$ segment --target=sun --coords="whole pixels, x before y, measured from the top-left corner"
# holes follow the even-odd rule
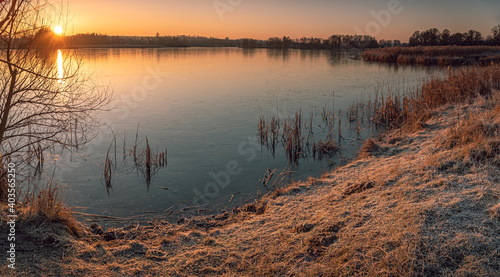
[[[55,34],[60,35],[62,34],[63,30],[64,29],[60,26],[55,26],[53,30]]]

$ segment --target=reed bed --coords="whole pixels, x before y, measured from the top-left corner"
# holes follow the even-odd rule
[[[415,47],[391,47],[375,49],[367,49],[362,54],[362,58],[367,61],[385,62],[389,63],[408,64],[431,65],[451,66],[454,65],[467,65],[478,64],[485,65],[493,63],[500,63],[500,46],[417,46]]]
[[[152,179],[157,172],[168,165],[167,157],[168,149],[162,152],[154,152],[151,148],[148,139],[146,135],[145,141],[145,145],[144,149],[139,148],[141,143],[136,141],[133,147],[130,151],[133,155],[134,165],[143,176],[145,181],[148,186],[151,184]],[[136,134],[136,139],[138,136]]]
[[[421,88],[410,90],[404,93],[398,91],[394,91],[386,95],[378,94],[374,100],[370,101],[369,108],[366,114],[367,118],[375,125],[393,128],[404,126],[414,128],[420,126],[419,122],[428,117],[430,110],[448,104],[469,103],[479,96],[487,98],[491,97],[492,91],[500,89],[500,65],[495,64],[486,67],[474,66],[450,70],[448,71],[446,76],[441,78],[435,76],[423,81]]]
[[[258,137],[262,145],[266,146],[270,150],[274,157],[276,150],[276,145],[281,144],[287,158],[290,163],[298,163],[300,158],[305,158],[312,154],[313,158],[317,159],[321,159],[325,157],[330,157],[340,150],[340,143],[333,138],[334,124],[336,116],[333,111],[330,111],[325,107],[321,113],[321,118],[325,124],[324,131],[328,128],[328,133],[324,139],[316,140],[314,130],[315,126],[314,121],[314,114],[310,113],[309,117],[304,121],[302,114],[300,110],[295,113],[293,117],[289,118],[281,118],[274,116],[267,120],[261,115],[257,128]],[[341,137],[339,132],[339,138]]]
[[[168,155],[168,149],[161,151],[153,151],[149,143],[147,135],[144,140],[139,140],[139,134],[137,129],[134,145],[129,149],[126,144],[127,138],[125,133],[123,137],[122,156],[122,164],[125,164],[128,158],[131,157],[133,161],[133,169],[134,169],[143,176],[145,182],[148,187],[159,170],[166,167],[168,163],[167,157]],[[103,168],[104,182],[109,195],[109,190],[112,189],[112,182],[113,170],[115,170],[118,164],[117,157],[117,152],[116,137],[114,137],[107,153]],[[112,151],[114,147],[114,164],[111,157]]]

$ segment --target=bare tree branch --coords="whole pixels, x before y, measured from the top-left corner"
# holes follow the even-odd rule
[[[44,12],[50,5],[48,0],[9,0],[0,2],[0,158],[14,158],[22,160],[32,160],[31,151],[35,145],[45,148],[58,146],[67,147],[74,147],[87,142],[93,137],[92,132],[96,123],[94,118],[95,112],[107,105],[111,95],[108,90],[98,86],[82,69],[82,59],[77,56],[76,50],[58,50],[64,43],[64,38],[53,33]]]

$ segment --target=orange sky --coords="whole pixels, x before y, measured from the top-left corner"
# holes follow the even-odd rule
[[[443,0],[439,1],[423,0],[418,1],[402,0],[248,0],[149,0],[142,1],[118,0],[101,1],[95,0],[68,0],[70,22],[67,27],[67,34],[94,32],[112,35],[154,35],[158,32],[162,35],[194,35],[237,38],[248,37],[266,39],[270,37],[287,35],[293,38],[312,36],[326,38],[333,34],[367,34],[382,39],[399,39],[406,42],[414,30],[423,30],[433,27],[441,29],[447,28],[454,32],[463,32],[473,28],[488,36],[492,27],[500,23],[500,0]]]

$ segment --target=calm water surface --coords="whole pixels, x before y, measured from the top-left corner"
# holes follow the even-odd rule
[[[101,135],[84,148],[60,161],[59,174],[68,188],[67,202],[72,206],[86,207],[86,212],[116,216],[132,216],[148,211],[161,212],[169,208],[178,209],[197,205],[210,211],[221,209],[228,205],[239,205],[252,198],[257,191],[267,191],[258,183],[268,168],[280,170],[288,166],[293,172],[294,181],[310,176],[317,176],[355,155],[359,142],[353,126],[344,121],[342,134],[344,138],[342,151],[333,157],[319,161],[312,159],[301,159],[298,165],[289,165],[283,151],[277,151],[274,155],[256,141],[257,126],[260,116],[292,117],[299,108],[306,119],[312,112],[318,140],[326,135],[318,125],[322,124],[320,114],[323,108],[345,110],[356,100],[368,100],[379,87],[412,87],[435,70],[421,67],[398,67],[364,62],[359,59],[360,52],[303,51],[299,50],[277,51],[265,49],[248,50],[232,48],[187,48],[183,49],[107,49],[79,50],[88,70],[92,71],[102,84],[112,87],[114,94],[110,111],[99,113],[99,120],[110,127],[101,128]],[[168,147],[168,166],[158,171],[149,186],[134,167],[131,158],[123,159],[123,143],[129,149],[134,143],[137,126],[140,141],[147,136],[153,151],[162,151]],[[105,156],[115,134],[117,138],[116,161],[113,176],[113,188],[108,195],[102,175]],[[368,127],[360,133],[365,138],[371,134]],[[114,160],[114,145],[110,153]]]

